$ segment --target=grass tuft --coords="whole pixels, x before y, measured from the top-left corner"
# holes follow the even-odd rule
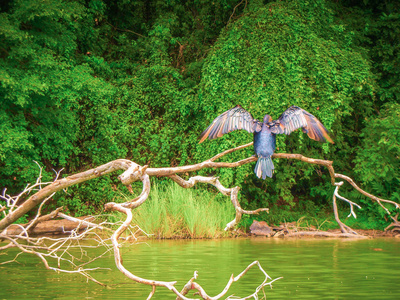
[[[227,223],[231,221],[235,216],[235,212],[233,206],[228,198],[223,202],[218,201],[214,195],[208,192],[191,189],[184,189],[175,183],[171,183],[165,186],[161,186],[157,184],[152,185],[150,195],[146,202],[133,211],[133,222],[147,233],[152,234],[157,238],[211,238],[220,237],[225,235],[224,229]]]

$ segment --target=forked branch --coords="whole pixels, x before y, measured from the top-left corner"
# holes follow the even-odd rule
[[[55,181],[44,186],[20,205],[16,205],[16,200],[4,193],[3,197],[7,202],[3,211],[5,217],[0,222],[1,238],[11,241],[4,249],[11,247],[18,247],[22,252],[34,254],[41,258],[47,269],[68,272],[78,272],[98,284],[102,284],[89,275],[88,271],[97,269],[83,267],[99,258],[112,249],[114,253],[115,264],[124,275],[134,281],[152,286],[148,299],[152,298],[157,287],[164,287],[175,293],[178,299],[189,299],[186,294],[191,290],[196,290],[203,299],[220,299],[225,296],[232,284],[244,276],[250,268],[257,265],[264,276],[264,280],[252,294],[241,299],[257,298],[257,294],[266,286],[278,279],[272,280],[262,268],[258,261],[252,263],[242,273],[235,277],[232,275],[223,291],[216,296],[212,297],[192,278],[180,293],[176,287],[176,281],[168,282],[142,278],[135,275],[124,267],[120,247],[120,243],[125,240],[121,235],[127,231],[132,232],[132,209],[136,208],[146,201],[150,192],[150,176],[167,176],[183,187],[189,188],[198,183],[208,183],[213,185],[223,194],[230,197],[236,212],[234,220],[227,224],[226,230],[235,228],[244,213],[253,214],[269,210],[263,207],[253,211],[247,211],[242,209],[238,200],[239,187],[229,188],[224,187],[217,178],[198,176],[185,180],[176,174],[196,171],[206,168],[220,168],[225,167],[230,168],[240,166],[256,160],[254,156],[237,162],[214,162],[219,158],[229,153],[242,149],[251,145],[252,143],[225,151],[204,162],[194,165],[171,168],[149,168],[127,160],[116,160],[96,168],[61,179],[56,178]],[[91,221],[81,220],[60,213],[61,208],[51,213],[51,217],[59,216],[73,221],[79,224],[77,230],[71,233],[70,237],[55,239],[50,246],[43,244],[44,238],[31,238],[28,230],[44,219],[40,215],[41,208],[54,193],[70,186],[119,170],[125,170],[118,178],[121,182],[129,188],[131,183],[140,180],[144,186],[140,195],[123,203],[110,202],[105,205],[105,211],[117,211],[125,214],[126,218],[113,233],[110,239],[111,244],[94,230],[110,230],[110,224],[102,223],[96,224]],[[100,256],[78,265],[73,262],[77,259],[69,253],[69,249],[73,246],[73,242],[82,239],[90,234],[94,234],[99,246],[104,246],[108,249]],[[13,222],[39,204],[39,209],[34,221],[29,224],[27,229],[21,227],[21,233],[12,237],[8,234],[7,229]],[[59,262],[69,263],[73,270],[63,269]],[[49,259],[57,260],[57,267],[50,266]],[[18,196],[18,200],[29,193],[25,190]],[[84,233],[78,233],[80,226],[85,226]],[[9,202],[13,207],[8,206]]]
[[[340,227],[342,232],[357,235],[357,232],[356,232],[348,226],[341,222],[338,211],[336,200],[338,198],[350,204],[350,212],[349,216],[357,217],[353,207],[361,208],[361,206],[339,195],[339,188],[343,185],[343,181],[336,182],[336,178],[344,179],[353,187],[359,192],[363,195],[378,203],[388,214],[393,221],[393,226],[398,223],[397,216],[393,217],[390,212],[382,203],[386,203],[391,205],[398,209],[400,208],[399,203],[393,201],[380,198],[373,195],[367,192],[362,189],[349,177],[343,174],[335,173],[332,161],[316,159],[309,158],[299,154],[276,153],[272,156],[275,158],[281,158],[301,160],[302,161],[313,164],[321,165],[327,168],[329,172],[331,180],[332,185],[336,186],[335,191],[333,197],[333,207],[335,218]]]
[[[142,278],[138,277],[124,267],[119,245],[124,239],[121,234],[128,231],[135,238],[132,225],[132,209],[136,208],[146,201],[150,192],[150,176],[162,176],[170,178],[184,188],[190,188],[199,183],[207,183],[213,185],[224,195],[229,196],[236,212],[234,219],[226,225],[226,230],[235,229],[243,214],[256,214],[262,211],[268,211],[268,208],[261,208],[251,211],[243,210],[238,200],[239,187],[225,188],[217,177],[194,176],[186,180],[177,174],[198,171],[205,168],[229,168],[236,167],[258,160],[255,156],[234,162],[219,162],[215,161],[225,155],[252,145],[251,143],[227,150],[209,159],[198,164],[185,166],[160,168],[150,168],[146,166],[141,166],[129,160],[119,159],[90,170],[60,179],[58,172],[54,182],[43,184],[40,179],[33,186],[29,186],[20,194],[14,197],[10,196],[4,191],[1,197],[6,203],[0,205],[0,212],[5,216],[0,221],[0,239],[7,239],[10,243],[2,248],[18,247],[22,252],[35,254],[41,259],[47,268],[59,271],[70,272],[60,266],[61,262],[69,263],[73,268],[73,272],[77,272],[98,283],[88,272],[93,269],[85,269],[85,265],[101,257],[96,257],[77,266],[68,249],[73,246],[73,242],[86,238],[91,235],[98,244],[107,248],[105,252],[114,251],[115,265],[124,275],[132,280],[153,287],[147,299],[151,299],[158,287],[164,287],[175,293],[178,299],[191,299],[186,297],[190,290],[196,290],[203,299],[220,299],[225,296],[232,284],[242,278],[250,268],[257,265],[265,277],[254,293],[241,299],[257,298],[258,293],[267,285],[271,285],[273,281],[262,268],[258,261],[253,262],[242,273],[235,277],[232,275],[223,291],[214,297],[209,296],[206,292],[196,281],[197,273],[188,282],[180,292],[175,286],[177,281],[168,282]],[[40,215],[41,209],[45,202],[51,198],[56,192],[76,184],[117,171],[119,169],[125,171],[117,178],[129,189],[132,182],[142,181],[143,187],[140,195],[123,203],[116,203],[112,202],[105,204],[105,211],[118,211],[126,216],[124,221],[117,225],[117,229],[110,229],[117,224],[109,224],[105,222],[98,224],[88,221],[79,220],[60,213],[61,208],[46,217],[60,216],[71,220],[79,224],[77,230],[72,232],[68,238],[49,239],[46,244],[43,244],[44,238],[30,238],[30,229],[46,218]],[[381,199],[366,192],[356,185],[352,179],[344,175],[335,173],[332,161],[310,158],[297,154],[276,153],[272,156],[276,158],[301,160],[307,163],[322,165],[328,169],[331,179],[331,184],[335,186],[335,191],[333,195],[333,205],[335,217],[343,233],[356,235],[357,233],[340,221],[336,203],[336,199],[340,199],[348,203],[350,207],[350,215],[356,217],[354,207],[361,208],[358,204],[339,195],[339,188],[343,185],[343,181],[336,182],[336,177],[346,181],[362,194],[379,204],[390,215],[390,211],[383,204],[393,205],[398,210],[399,204],[393,201]],[[20,226],[21,231],[13,236],[8,233],[7,228],[19,218],[37,206],[39,206],[35,219],[26,226]],[[96,233],[96,230],[110,231],[114,232],[108,241]],[[54,259],[58,262],[58,267],[51,267],[47,260]],[[35,191],[33,195],[29,196],[25,202],[18,201]],[[390,216],[394,222],[398,224],[397,217]],[[84,226],[84,232],[79,233],[79,229]]]

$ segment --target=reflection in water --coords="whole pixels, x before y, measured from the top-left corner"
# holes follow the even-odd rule
[[[169,240],[130,245],[123,248],[124,265],[136,275],[147,278],[168,281],[177,280],[178,290],[192,277],[195,270],[199,272],[198,282],[212,295],[219,293],[224,287],[231,274],[237,275],[254,260],[259,260],[263,267],[272,278],[284,277],[275,283],[272,290],[266,289],[267,299],[400,299],[400,240],[392,239],[359,240],[291,239],[274,239],[257,238],[251,239],[199,240]],[[61,299],[145,299],[152,288],[136,284],[132,284],[120,274],[113,264],[113,258],[109,257],[102,261],[96,262],[96,266],[112,267],[111,271],[103,270],[92,273],[96,279],[109,284],[119,284],[110,288],[103,288],[91,282],[87,284],[84,278],[78,275],[60,274],[46,270],[37,258],[25,255],[20,261],[24,264],[12,264],[0,266],[0,299],[29,299],[38,298]],[[230,291],[237,296],[250,294],[263,279],[262,273],[255,267]],[[167,289],[158,288],[154,299],[176,299]],[[0,261],[9,260],[10,256],[0,256]]]

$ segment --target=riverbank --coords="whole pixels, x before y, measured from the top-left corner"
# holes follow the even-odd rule
[[[230,232],[222,234],[218,234],[210,238],[227,238],[248,237],[273,238],[316,238],[349,237],[342,234],[340,229],[317,230],[313,226],[306,228],[302,227],[297,229],[295,222],[289,223],[284,223],[277,226],[269,226],[264,222],[254,222],[247,231],[240,228],[234,232]],[[67,234],[73,230],[76,230],[78,225],[77,222],[64,219],[60,219],[58,220],[50,220],[39,223],[31,232],[31,236],[59,235],[63,235]],[[368,229],[370,230],[360,229],[354,229],[359,235],[372,238],[391,237],[400,238],[400,232],[391,230],[387,231]],[[169,237],[162,237],[146,232],[150,235],[143,237],[159,239],[189,239],[193,238],[198,239],[211,237],[209,236],[200,237],[202,236],[194,237],[187,233],[180,232]],[[18,225],[13,225],[6,231],[11,235],[15,235],[20,234],[22,228]],[[79,220],[84,220],[89,222],[93,221],[93,217],[80,217]],[[78,230],[84,230],[87,226],[81,223]],[[262,224],[257,227],[253,226],[255,223]]]

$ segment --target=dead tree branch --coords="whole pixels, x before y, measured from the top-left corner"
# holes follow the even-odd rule
[[[329,172],[331,178],[331,182],[336,188],[333,197],[333,206],[335,218],[340,227],[341,231],[344,233],[358,234],[352,229],[340,221],[336,201],[336,197],[350,204],[350,214],[356,217],[354,210],[354,206],[361,208],[359,205],[339,195],[338,192],[340,186],[343,185],[343,181],[336,182],[336,178],[344,179],[353,187],[359,192],[363,195],[378,203],[388,214],[393,221],[393,226],[396,226],[398,222],[397,216],[395,217],[391,216],[390,211],[382,204],[385,203],[392,205],[398,210],[400,207],[399,203],[393,201],[380,198],[373,195],[367,192],[362,189],[349,177],[341,174],[335,173],[332,161],[316,159],[309,158],[299,154],[276,153],[272,156],[275,158],[281,158],[301,160],[302,161],[313,164],[321,165],[327,168]]]
[[[116,266],[125,276],[132,280],[153,287],[147,299],[151,299],[158,287],[164,287],[175,293],[178,299],[191,299],[186,297],[187,293],[191,290],[195,290],[204,299],[220,299],[225,296],[232,284],[244,276],[250,268],[257,265],[264,276],[264,280],[252,294],[240,299],[258,298],[258,293],[267,285],[271,285],[276,279],[272,280],[262,268],[258,261],[253,262],[241,273],[236,278],[232,275],[223,291],[214,297],[209,296],[203,288],[196,282],[197,271],[180,292],[175,286],[177,281],[160,281],[138,277],[124,267],[119,243],[128,239],[123,234],[133,232],[132,221],[132,209],[136,208],[146,201],[150,192],[150,176],[162,176],[170,178],[184,188],[191,188],[197,183],[207,183],[213,185],[224,195],[229,196],[236,212],[235,218],[226,226],[225,230],[231,230],[237,225],[243,214],[256,214],[262,211],[268,211],[268,208],[260,208],[253,211],[247,211],[242,209],[238,200],[239,187],[227,188],[222,185],[218,178],[214,177],[195,176],[185,180],[177,174],[199,171],[205,168],[228,168],[237,167],[258,160],[255,156],[234,162],[219,162],[215,161],[226,155],[254,144],[251,143],[227,150],[207,160],[197,164],[177,167],[151,168],[147,166],[141,166],[131,161],[123,159],[116,160],[90,170],[59,179],[60,172],[56,173],[56,177],[53,182],[41,183],[41,169],[39,178],[34,185],[26,187],[22,193],[13,197],[7,194],[5,189],[0,197],[6,202],[0,206],[0,212],[4,217],[0,222],[0,238],[10,242],[0,250],[16,247],[25,253],[30,253],[39,257],[48,269],[64,272],[76,272],[99,284],[88,272],[99,268],[85,268],[86,265],[100,258],[107,253],[113,251]],[[143,186],[142,191],[140,195],[123,203],[116,203],[112,202],[105,204],[105,211],[116,211],[125,215],[125,220],[117,224],[112,224],[105,222],[98,223],[91,220],[80,220],[61,213],[60,208],[48,215],[41,217],[41,210],[43,206],[56,192],[76,184],[114,172],[120,170],[125,171],[117,178],[132,191],[130,185],[136,181],[141,181]],[[379,204],[390,216],[390,212],[383,204],[393,205],[398,210],[399,204],[395,202],[379,198],[368,193],[357,186],[352,179],[344,175],[335,173],[332,161],[309,158],[298,154],[276,153],[272,158],[294,159],[309,163],[323,166],[328,169],[332,185],[336,187],[333,196],[333,205],[335,217],[344,235],[349,236],[358,234],[341,222],[337,208],[336,198],[346,202],[350,205],[350,215],[357,217],[353,207],[361,208],[358,204],[347,199],[339,194],[339,188],[343,185],[344,181],[336,182],[336,177],[345,180],[359,192]],[[30,230],[43,220],[56,216],[68,219],[77,223],[77,228],[69,232],[69,236],[55,239],[46,237],[34,238],[30,237]],[[97,242],[98,246],[106,247],[106,251],[102,255],[83,261],[71,253],[70,248],[79,247],[83,257],[86,251],[79,241],[91,239]],[[19,218],[39,205],[36,216],[33,221],[24,226],[18,225],[21,230],[16,234],[10,235],[7,228]],[[50,266],[49,259],[55,260],[58,266]],[[109,238],[104,238],[110,231],[114,234]],[[395,224],[399,223],[396,217],[391,216]],[[83,232],[79,233],[81,228],[85,228]],[[24,202],[19,200],[28,197]],[[66,264],[72,268],[67,270]]]
[[[4,193],[2,198],[8,201],[3,212],[5,216],[0,222],[0,239],[5,239],[11,242],[0,250],[15,247],[19,248],[22,252],[34,254],[40,258],[47,269],[63,272],[76,272],[97,283],[102,284],[92,277],[88,272],[99,268],[85,268],[86,265],[101,257],[113,249],[116,267],[127,277],[136,282],[152,286],[148,299],[152,298],[157,287],[165,287],[175,293],[178,299],[192,299],[185,297],[190,290],[197,290],[203,299],[221,299],[227,292],[232,284],[242,278],[250,268],[257,265],[265,277],[263,281],[255,291],[250,295],[241,299],[257,298],[257,294],[266,286],[278,279],[272,280],[262,268],[258,261],[252,263],[242,273],[235,277],[232,275],[223,291],[215,297],[209,296],[201,286],[194,279],[188,280],[191,284],[186,286],[180,293],[176,287],[176,281],[168,282],[142,278],[135,275],[124,267],[120,247],[120,241],[128,240],[121,235],[126,232],[132,232],[132,209],[136,208],[145,202],[150,192],[150,176],[164,176],[169,177],[183,187],[188,188],[193,186],[197,183],[209,183],[216,187],[221,193],[230,197],[236,211],[235,219],[227,225],[226,230],[234,228],[240,220],[243,213],[253,214],[269,210],[263,207],[253,211],[247,211],[242,209],[238,200],[239,187],[229,188],[224,187],[216,177],[195,176],[186,181],[176,174],[196,171],[207,168],[237,167],[256,160],[254,156],[237,162],[214,162],[223,156],[251,145],[251,143],[225,151],[199,164],[172,168],[149,168],[145,166],[141,166],[131,161],[122,159],[113,161],[93,169],[60,179],[56,178],[53,183],[40,184],[40,188],[24,202],[20,205],[16,204],[19,199],[30,192],[26,189],[15,199]],[[76,184],[113,172],[118,170],[124,171],[118,178],[129,189],[131,183],[141,180],[143,187],[140,195],[123,203],[110,202],[105,205],[105,211],[117,211],[126,215],[126,219],[118,227],[109,239],[105,239],[101,236],[116,224],[96,223],[71,217],[60,212],[61,208],[51,213],[46,218],[57,216],[76,222],[79,226],[65,238],[31,238],[28,231],[45,218],[40,216],[41,208],[56,192]],[[82,256],[85,250],[79,241],[86,239],[92,235],[98,246],[106,246],[106,251],[100,256],[93,258],[89,258],[84,262],[72,254],[70,250],[77,245],[81,250]],[[39,206],[36,218],[25,227],[21,226],[20,233],[13,236],[8,233],[8,227],[16,220],[35,207]],[[56,260],[56,267],[50,265],[49,259]],[[79,233],[79,229],[85,227],[85,232]],[[68,270],[65,264],[73,268]],[[100,229],[103,234],[97,234]],[[80,261],[79,265],[74,262]],[[73,244],[78,241],[78,245]]]
[[[242,209],[238,200],[238,195],[239,187],[230,188],[230,189],[224,187],[217,178],[213,177],[208,177],[198,176],[192,177],[187,181],[183,179],[177,175],[169,175],[170,178],[181,186],[185,188],[190,188],[194,186],[197,182],[204,183],[208,183],[214,186],[223,194],[227,196],[230,196],[232,204],[234,205],[236,213],[235,219],[230,222],[226,225],[225,230],[232,230],[240,221],[243,214],[257,214],[262,211],[269,211],[269,208],[260,208],[256,210],[250,211],[244,210]]]
[[[2,199],[6,198],[11,203],[11,207],[8,202],[9,211],[4,218],[0,220],[0,231],[4,229],[38,205],[44,201],[48,197],[52,195],[56,192],[67,188],[70,186],[77,184],[120,170],[127,170],[131,167],[140,167],[137,164],[128,160],[120,159],[108,163],[93,169],[61,179],[57,179],[43,188],[41,186],[45,184],[37,183],[31,187],[25,189],[22,193],[17,196],[14,200],[3,192]],[[27,199],[23,204],[19,205],[17,209],[14,210],[15,205],[22,196],[29,194],[36,185],[41,188],[38,191]]]
[[[195,275],[185,286],[180,293],[175,286],[176,281],[169,282],[146,279],[136,276],[124,267],[119,245],[118,241],[122,233],[130,226],[133,217],[131,208],[136,207],[145,201],[149,193],[149,177],[147,174],[143,174],[141,178],[143,185],[142,197],[134,202],[126,202],[122,204],[114,203],[113,202],[105,204],[105,210],[110,211],[118,211],[126,215],[126,219],[123,223],[114,233],[111,238],[114,250],[115,263],[118,269],[128,278],[136,282],[152,286],[152,290],[147,299],[151,299],[154,294],[157,287],[166,287],[177,295],[177,299],[192,299],[185,297],[189,290],[194,289],[198,291],[202,299],[220,299],[226,294],[233,282],[237,281],[244,276],[251,267],[257,264],[266,277],[262,283],[251,296],[243,298],[241,299],[247,299],[255,297],[262,288],[267,285],[271,285],[273,281],[262,268],[258,261],[252,263],[240,274],[236,278],[231,277],[223,291],[215,297],[210,297],[200,285],[194,281],[197,277],[197,271]],[[171,175],[170,177],[184,187],[191,187],[197,182],[205,182],[210,183],[217,187],[224,194],[238,195],[236,189],[228,189],[222,186],[217,179],[209,182],[209,178],[198,176],[189,181],[185,181],[177,175]],[[232,192],[232,190],[236,191],[236,193]],[[267,283],[268,280],[272,280],[271,281]]]

